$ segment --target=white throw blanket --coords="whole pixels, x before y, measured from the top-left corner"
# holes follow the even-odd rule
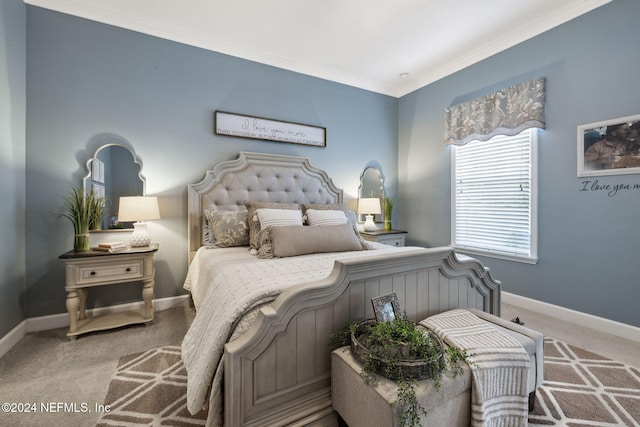
[[[255,308],[274,299],[284,290],[295,285],[322,279],[330,274],[337,259],[355,258],[418,249],[414,247],[399,248],[375,244],[376,250],[318,254],[278,259],[259,259],[239,252],[225,256],[225,249],[199,249],[190,266],[185,285],[186,289],[192,286],[202,289],[196,282],[207,285],[196,305],[198,309],[197,314],[182,343],[182,358],[188,373],[187,396],[187,408],[193,415],[203,408],[208,390],[210,390],[208,426],[223,425],[221,412],[223,369],[221,361],[225,343],[236,336],[231,334],[241,317],[250,312],[256,314]],[[241,327],[244,331],[250,326],[250,322],[243,322]]]
[[[530,363],[528,354],[518,342],[495,327],[466,310],[456,309],[432,316],[419,323],[432,330],[447,344],[465,349],[473,357],[468,357],[473,378],[472,390],[471,426],[506,427],[515,427],[526,426],[528,422],[527,376]]]

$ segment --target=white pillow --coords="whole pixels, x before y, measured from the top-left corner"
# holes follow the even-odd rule
[[[270,226],[281,226],[302,225],[302,213],[300,210],[286,209],[281,209],[262,208],[255,210],[260,224],[260,229],[262,230]]]
[[[306,213],[308,224],[311,226],[324,226],[339,225],[346,224],[348,220],[344,212],[340,210],[324,210],[308,209]]]

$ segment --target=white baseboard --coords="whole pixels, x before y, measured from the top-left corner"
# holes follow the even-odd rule
[[[0,339],[0,358],[4,355],[26,335],[27,324],[27,320],[23,320],[22,322],[15,327],[9,332]]]
[[[69,313],[61,313],[59,314],[43,316],[25,319],[8,333],[0,339],[0,358],[4,355],[28,333],[54,329],[67,327],[69,324]],[[143,301],[117,305],[106,307],[101,307],[87,310],[87,313],[92,316],[96,316],[135,309],[143,307]],[[162,311],[171,308],[183,302],[190,297],[188,295],[182,295],[173,297],[154,299],[154,311]]]
[[[588,328],[634,341],[640,342],[640,328],[623,323],[592,315],[555,305],[510,293],[506,292],[501,292],[501,298],[502,302],[546,315],[565,321],[581,325]]]

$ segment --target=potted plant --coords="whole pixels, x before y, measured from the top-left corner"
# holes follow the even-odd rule
[[[383,199],[384,224],[384,230],[392,230],[392,212],[394,205],[393,201],[390,197],[386,196]]]
[[[463,372],[462,365],[468,358],[466,351],[455,346],[445,347],[439,338],[429,330],[408,320],[403,316],[388,322],[378,322],[371,320],[351,324],[342,331],[331,336],[331,349],[350,344],[354,357],[363,364],[362,376],[367,383],[375,384],[377,374],[396,381],[398,388],[397,399],[394,405],[398,405],[402,408],[401,425],[415,427],[420,425],[420,415],[426,412],[417,400],[415,390],[418,380],[433,379],[436,389],[440,389],[442,376],[445,371],[451,371],[455,377]]]
[[[91,214],[89,225],[89,230],[102,230],[102,218],[104,209],[104,205],[105,199],[102,197],[96,197],[92,190],[86,202],[92,204],[89,207]]]
[[[77,187],[72,187],[71,194],[64,198],[65,212],[58,215],[70,220],[74,227],[74,251],[80,252],[89,250],[89,233],[91,222],[96,220],[96,210],[99,209],[101,217],[102,205],[102,198],[96,197],[93,191],[85,196],[83,188]]]

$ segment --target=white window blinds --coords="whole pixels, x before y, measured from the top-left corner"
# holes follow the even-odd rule
[[[452,243],[458,249],[462,251],[534,263],[537,261],[536,174],[536,130],[528,129],[515,136],[496,136],[487,141],[473,141],[463,146],[456,146],[453,155]]]

